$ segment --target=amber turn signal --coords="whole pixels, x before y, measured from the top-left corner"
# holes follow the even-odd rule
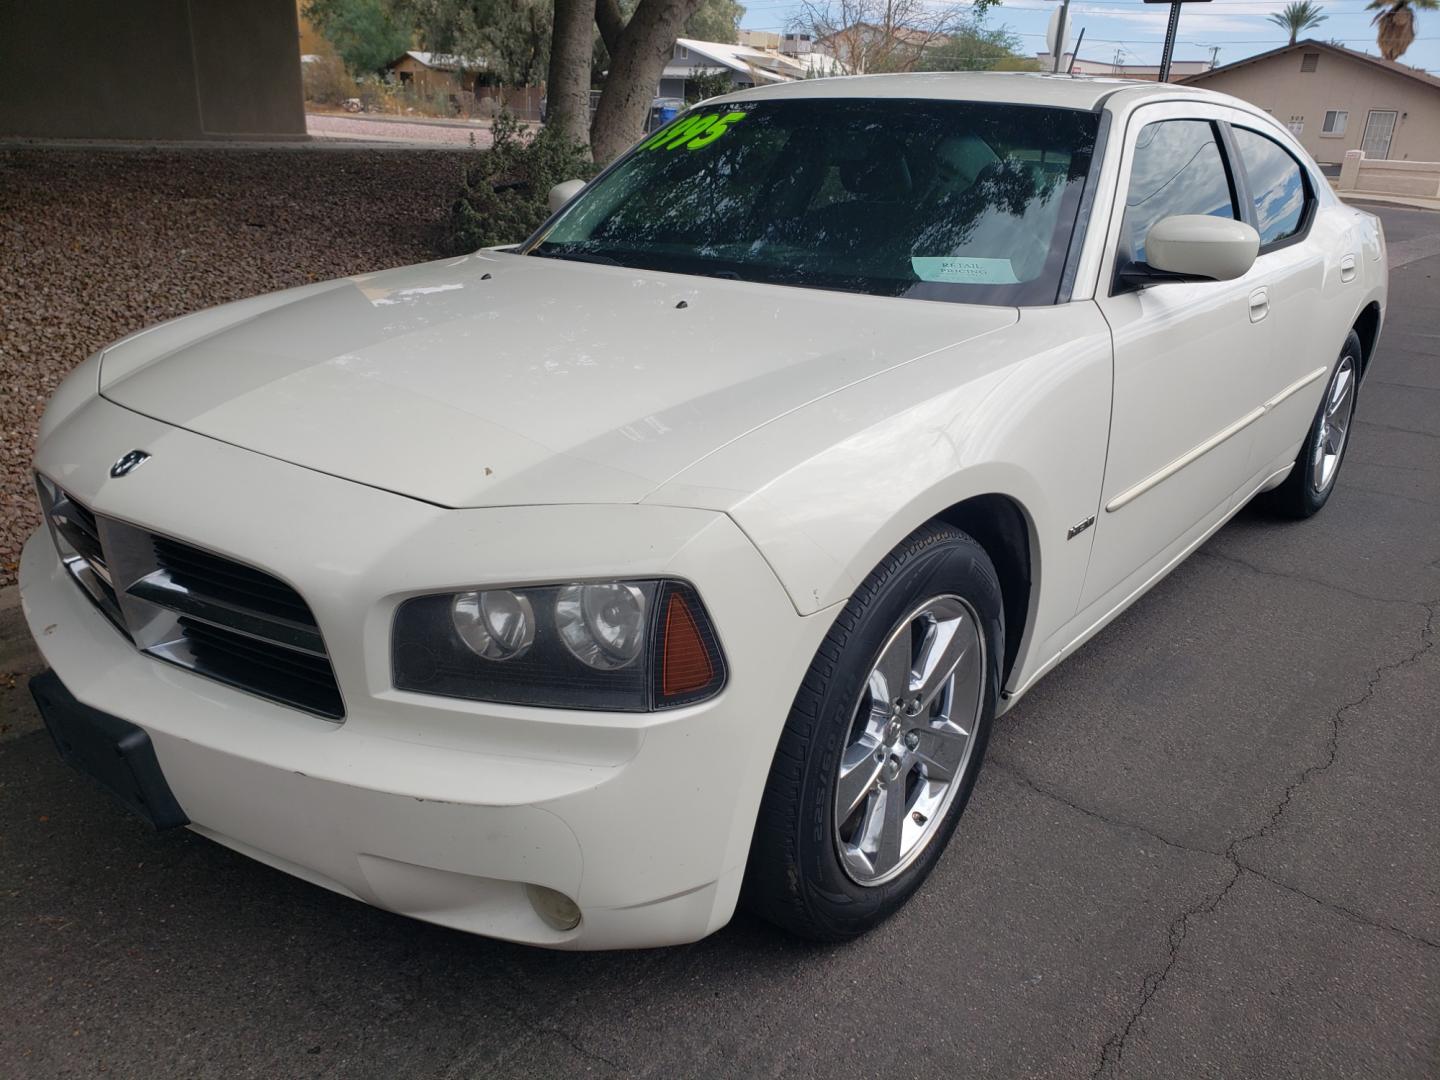
[[[694,615],[682,594],[678,591],[671,593],[667,604],[662,649],[661,682],[662,695],[667,698],[688,694],[706,687],[714,680],[714,666]]]

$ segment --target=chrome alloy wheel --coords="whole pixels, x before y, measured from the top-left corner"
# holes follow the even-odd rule
[[[940,595],[924,602],[898,623],[878,655],[857,706],[835,783],[834,830],[839,860],[849,878],[863,886],[880,885],[897,877],[918,858],[935,836],[963,783],[972,753],[985,691],[986,648],[973,606],[956,595]]]
[[[1342,356],[1330,381],[1319,420],[1320,427],[1311,463],[1311,484],[1314,492],[1324,493],[1333,482],[1344,450],[1355,405],[1355,360],[1349,353]]]

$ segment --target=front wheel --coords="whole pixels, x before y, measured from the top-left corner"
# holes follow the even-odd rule
[[[1362,348],[1358,334],[1352,329],[1347,336],[1303,445],[1289,476],[1268,497],[1269,505],[1278,512],[1294,518],[1309,518],[1325,505],[1333,490],[1349,443],[1349,432],[1353,421],[1361,366]]]
[[[747,871],[744,898],[749,909],[788,930],[817,940],[842,941],[869,930],[902,906],[934,868],[969,799],[984,754],[997,699],[1004,638],[1001,591],[993,565],[982,547],[960,530],[932,524],[904,540],[862,584],[835,623],[811,665],[785,724],[763,798]]]

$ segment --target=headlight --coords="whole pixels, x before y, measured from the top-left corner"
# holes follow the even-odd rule
[[[590,667],[600,670],[612,670],[628,666],[640,657],[645,640],[646,622],[646,598],[640,588],[630,583],[610,583],[568,586],[560,590],[556,605],[556,618],[560,636],[572,654]]]
[[[403,602],[395,616],[392,645],[394,680],[397,689],[468,699],[569,708],[644,711],[692,703],[718,694],[726,679],[724,660],[709,618],[694,589],[681,581],[590,581],[528,588],[478,590],[421,596]]]
[[[463,643],[478,656],[493,660],[506,660],[523,656],[533,642],[535,630],[534,614],[529,598],[508,590],[458,593],[451,603],[451,618],[455,631]]]

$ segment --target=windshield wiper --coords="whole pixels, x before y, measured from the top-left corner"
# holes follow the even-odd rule
[[[542,257],[617,266],[623,265],[619,260],[604,255],[576,252],[547,252],[535,249],[530,254]]]

